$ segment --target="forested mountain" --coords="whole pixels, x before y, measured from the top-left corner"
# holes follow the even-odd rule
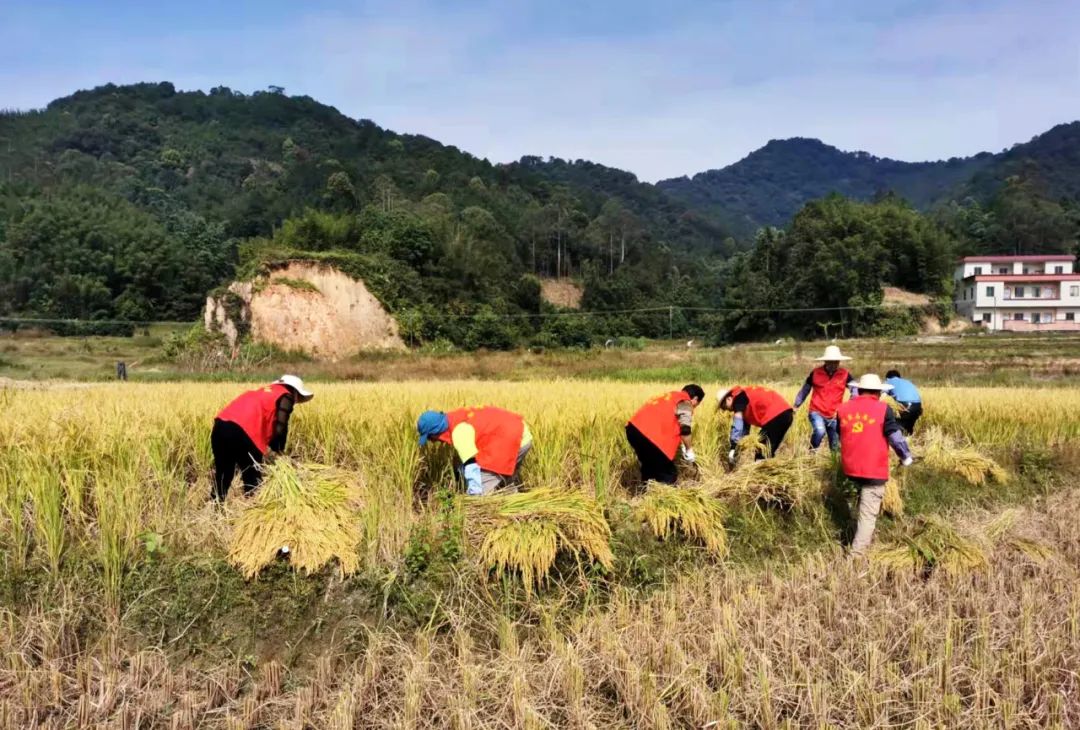
[[[197,318],[205,293],[231,278],[292,257],[324,259],[362,276],[395,314],[411,342],[444,341],[466,347],[509,347],[521,342],[580,344],[617,335],[652,336],[708,330],[714,340],[753,337],[776,329],[813,333],[820,323],[782,310],[821,307],[874,307],[884,283],[947,296],[952,257],[969,252],[1053,252],[1074,250],[1080,227],[1080,124],[1063,125],[1005,153],[930,163],[907,163],[840,151],[813,139],[774,141],[728,168],[649,186],[623,171],[582,160],[530,157],[498,166],[426,137],[395,133],[367,120],[354,120],[308,97],[290,97],[277,87],[247,95],[224,87],[180,93],[169,83],[101,87],[54,101],[45,110],[0,113],[0,327],[6,317],[148,320]],[[553,308],[541,301],[539,277],[572,277],[584,285],[583,307],[604,317],[545,317]],[[886,325],[872,312],[840,318],[850,332],[879,330]]]
[[[695,207],[729,221],[741,236],[751,235],[761,226],[784,226],[805,203],[835,192],[853,199],[866,201],[887,192],[895,192],[922,210],[955,192],[974,175],[992,163],[995,156],[985,153],[969,158],[953,158],[947,161],[912,163],[876,157],[866,152],[845,152],[815,139],[793,138],[785,140],[772,140],[740,161],[724,168],[659,182],[659,188]]]
[[[43,110],[0,114],[0,312],[62,317],[147,319],[195,317],[206,291],[230,276],[246,255],[336,249],[373,258],[369,265],[406,263],[425,285],[412,292],[408,305],[428,311],[474,312],[485,306],[497,314],[518,314],[539,308],[531,275],[604,279],[604,291],[592,293],[592,303],[610,308],[634,308],[663,288],[663,303],[702,304],[700,297],[680,301],[679,263],[731,253],[731,241],[721,227],[626,173],[533,158],[511,165],[496,165],[430,139],[388,131],[367,120],[354,120],[308,97],[289,97],[278,87],[248,95],[222,87],[206,92],[179,92],[169,83],[102,87],[57,100]]]

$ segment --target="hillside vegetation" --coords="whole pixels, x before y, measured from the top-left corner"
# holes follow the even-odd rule
[[[834,320],[846,335],[914,331],[918,323],[876,312],[882,284],[945,297],[954,256],[974,251],[1072,251],[1079,231],[1076,125],[1064,125],[1007,153],[934,163],[903,163],[839,151],[812,139],[772,142],[732,167],[656,186],[642,183],[633,174],[582,160],[529,157],[500,166],[425,137],[393,132],[305,97],[289,97],[279,88],[247,95],[221,86],[207,92],[179,92],[169,83],[101,87],[56,100],[43,110],[0,115],[0,327],[18,327],[17,318],[98,320],[101,334],[131,332],[101,321],[195,320],[206,293],[235,276],[245,277],[292,258],[328,263],[362,278],[396,317],[408,343],[502,350],[520,345],[581,346],[622,336],[662,337],[675,332],[703,332],[710,342],[759,337],[779,330],[802,336],[821,332],[818,320],[777,309],[845,308]],[[540,294],[540,279],[570,279],[582,288],[581,309],[609,313],[598,317],[549,317],[559,311]],[[777,243],[793,255],[788,266],[762,268]],[[96,331],[83,323],[62,325],[65,333]]]
[[[744,238],[763,226],[783,226],[804,204],[832,193],[867,202],[890,192],[900,196],[921,210],[937,210],[944,223],[962,227],[965,244],[980,251],[1035,253],[1061,251],[1075,243],[1080,195],[1080,122],[1059,125],[1032,140],[996,154],[987,153],[941,161],[912,163],[877,157],[866,152],[845,152],[815,139],[798,138],[774,140],[732,165],[658,183],[659,188],[702,212],[726,220],[737,235]]]

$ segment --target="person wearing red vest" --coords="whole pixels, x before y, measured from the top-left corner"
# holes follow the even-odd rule
[[[660,395],[651,399],[639,409],[625,426],[626,437],[639,460],[642,482],[653,481],[666,484],[675,484],[678,476],[675,461],[676,456],[681,449],[683,460],[692,464],[696,459],[692,446],[692,427],[693,411],[704,398],[704,391],[698,384],[688,384],[680,390]]]
[[[211,445],[215,462],[215,479],[212,497],[219,502],[225,500],[236,471],[240,469],[245,495],[250,494],[262,480],[261,465],[268,451],[279,452],[284,450],[287,438],[289,420],[295,404],[308,402],[314,394],[305,388],[302,380],[294,375],[284,375],[277,381],[261,388],[245,392],[226,405],[216,416],[211,433]]]
[[[736,447],[740,440],[750,433],[751,425],[760,428],[759,440],[762,446],[755,455],[755,461],[773,456],[781,444],[793,421],[793,410],[783,397],[774,390],[757,386],[735,386],[718,394],[719,409],[734,412],[730,434],[730,450],[728,456],[729,462],[734,464]]]
[[[813,370],[796,396],[794,402],[794,410],[798,409],[810,395],[809,418],[812,428],[810,442],[812,451],[818,449],[827,433],[831,450],[836,451],[839,447],[839,438],[836,414],[851,383],[854,379],[848,370],[840,367],[840,362],[852,359],[843,355],[837,346],[829,345],[822,356],[816,359],[823,364]]]
[[[893,448],[905,468],[913,462],[910,450],[892,408],[880,399],[881,393],[891,389],[890,385],[883,383],[876,374],[865,374],[856,383],[856,396],[841,406],[838,411],[841,465],[844,475],[857,486],[859,492],[857,526],[851,546],[851,555],[864,555],[871,542],[889,478],[889,448]]]
[[[468,496],[490,495],[497,489],[515,490],[521,463],[532,447],[532,434],[520,415],[492,406],[461,408],[450,412],[428,411],[421,414],[416,423],[421,448],[432,439],[453,445],[459,464],[459,470],[465,481]]]

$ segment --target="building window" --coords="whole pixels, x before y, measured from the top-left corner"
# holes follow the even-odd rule
[[[1013,314],[1013,319],[1017,321],[1023,321],[1024,319],[1024,314],[1021,312],[1017,312]]]
[[[998,272],[998,274],[1005,275],[1009,274],[1009,269],[1006,267],[999,267]]]
[[[1074,285],[1070,287],[1070,296],[1075,297],[1080,296],[1080,285]]]
[[[1059,265],[1054,267],[1054,273],[1057,274],[1063,274],[1064,272],[1064,267]]]
[[[974,275],[978,276],[982,274],[982,267],[980,266],[976,266],[973,271]]]
[[[1016,286],[1014,292],[1014,296],[1018,298],[1024,298],[1024,287],[1020,286]]]
[[[995,293],[995,287],[993,286],[987,286],[986,289],[986,296],[991,298],[994,297]]]
[[[1065,313],[1065,320],[1068,321],[1075,321],[1075,313],[1070,311]]]
[[[991,314],[989,313],[983,313],[982,316],[982,321],[985,323],[990,323],[991,319]]]

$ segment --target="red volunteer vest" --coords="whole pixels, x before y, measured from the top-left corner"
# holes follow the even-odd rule
[[[279,384],[272,384],[258,389],[245,392],[226,405],[217,415],[217,419],[234,423],[240,427],[263,454],[267,452],[272,435],[278,399],[289,392],[286,386]]]
[[[887,404],[872,396],[860,395],[840,406],[838,413],[842,468],[847,477],[885,480],[889,478],[888,444],[883,432]]]
[[[446,414],[449,424],[448,430],[435,438],[441,441],[452,444],[452,432],[460,423],[469,423],[475,429],[477,450],[476,463],[484,470],[504,476],[510,476],[514,474],[524,432],[524,421],[520,415],[492,406],[483,406],[454,410]]]
[[[843,401],[844,394],[847,389],[847,383],[850,376],[848,371],[842,368],[838,368],[831,378],[821,366],[813,370],[811,375],[812,389],[812,395],[809,408],[811,412],[816,412],[827,418],[835,417],[837,410]]]
[[[681,440],[680,428],[676,414],[676,408],[679,403],[691,400],[690,396],[684,391],[674,391],[669,393],[652,398],[636,412],[629,422],[633,426],[668,458],[673,460]]]
[[[752,426],[761,427],[791,407],[778,392],[759,386],[735,387],[730,393],[735,396],[745,392],[749,400],[749,406],[744,413],[744,420]]]

